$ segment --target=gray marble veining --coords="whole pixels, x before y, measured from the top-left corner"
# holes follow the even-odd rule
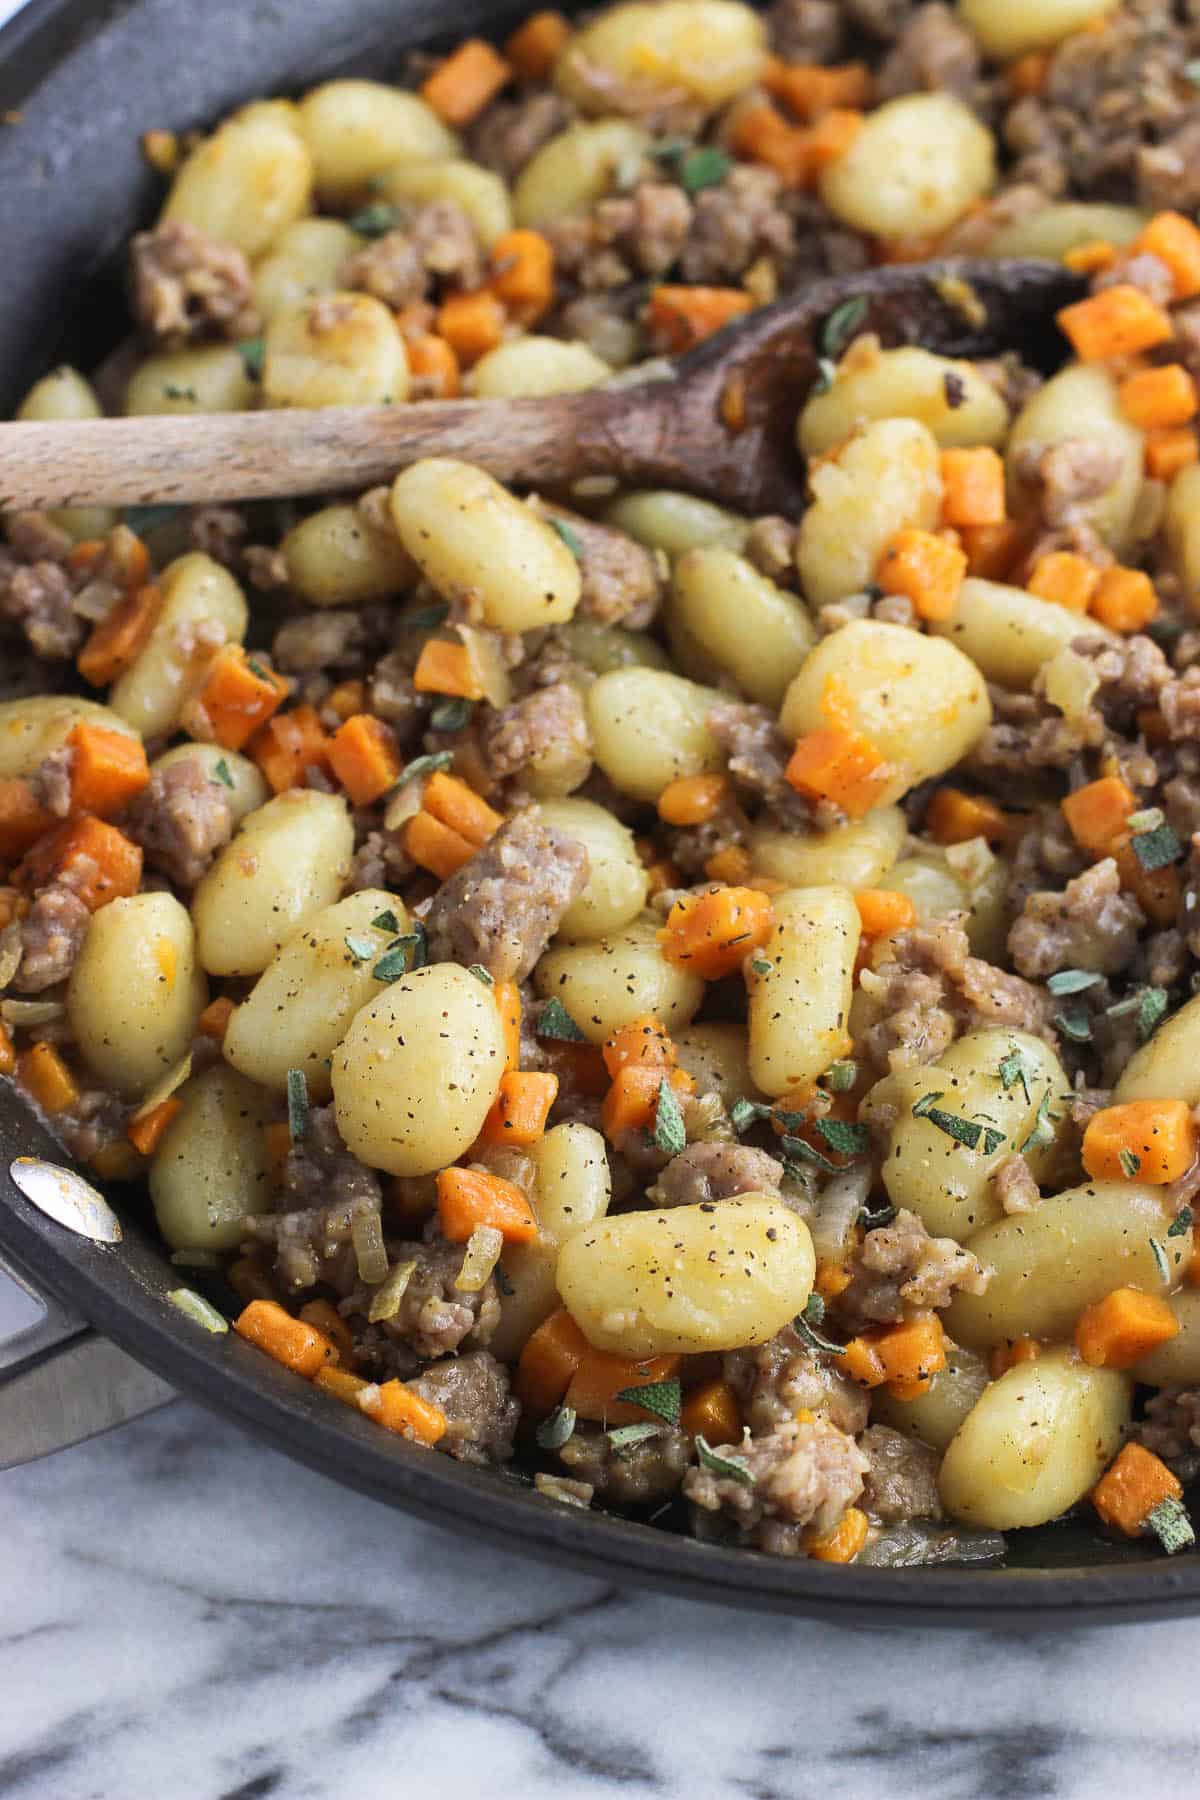
[[[748,1800],[1105,1800],[1118,1795],[1190,1800],[1200,1788],[1200,1732],[1195,1701],[1200,1622],[1045,1637],[840,1631],[619,1591],[423,1527],[292,1465],[190,1404],[183,1404],[0,1480],[3,1606],[0,1616],[0,1795],[18,1800],[283,1800],[348,1794],[355,1800],[658,1800],[662,1796]]]

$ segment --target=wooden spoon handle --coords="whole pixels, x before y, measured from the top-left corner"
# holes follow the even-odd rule
[[[535,486],[572,481],[578,473],[621,474],[628,458],[619,446],[621,418],[630,412],[630,390],[518,400],[421,402],[403,406],[136,417],[70,422],[0,424],[0,509],[250,500],[363,488],[392,479],[398,470],[421,458],[446,455],[481,464],[500,480]]]

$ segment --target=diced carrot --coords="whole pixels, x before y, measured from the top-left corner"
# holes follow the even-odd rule
[[[772,95],[783,100],[798,117],[806,121],[816,119],[830,110],[844,108],[862,110],[870,106],[874,98],[874,79],[868,66],[862,62],[826,66],[814,63],[787,63],[772,58],[764,74],[763,84]]]
[[[274,1121],[263,1126],[263,1138],[268,1181],[273,1189],[281,1188],[285,1175],[287,1158],[292,1146],[291,1132],[287,1121]]]
[[[1127,1286],[1112,1290],[1101,1300],[1083,1309],[1075,1327],[1075,1344],[1085,1362],[1093,1365],[1127,1370],[1157,1347],[1178,1335],[1180,1328],[1179,1320],[1165,1299]]]
[[[1098,858],[1109,855],[1116,841],[1125,830],[1129,818],[1137,809],[1138,803],[1133,791],[1117,776],[1105,776],[1067,795],[1062,802],[1062,810],[1073,836],[1081,848]]]
[[[1200,460],[1200,445],[1195,429],[1185,426],[1152,430],[1147,434],[1145,448],[1145,472],[1151,479],[1169,483],[1182,469],[1190,466]]]
[[[235,1332],[294,1372],[310,1379],[323,1367],[336,1360],[336,1347],[325,1334],[311,1325],[293,1317],[274,1300],[258,1299],[251,1301],[234,1322]]]
[[[304,785],[310,769],[328,770],[331,740],[314,708],[306,703],[285,712],[278,713],[264,725],[249,744],[249,752],[276,794]]]
[[[749,104],[739,109],[730,125],[730,146],[737,155],[772,168],[789,187],[798,188],[807,185],[812,172],[808,134],[790,123],[774,106],[765,101]]]
[[[1039,558],[1027,583],[1028,591],[1038,597],[1077,613],[1086,614],[1100,579],[1100,570],[1086,558],[1073,552],[1058,551],[1048,553]]]
[[[827,1302],[836,1298],[849,1287],[853,1279],[853,1272],[845,1262],[824,1259],[817,1262],[814,1280],[814,1291]]]
[[[1091,602],[1091,614],[1110,629],[1124,633],[1139,632],[1158,612],[1158,601],[1152,581],[1145,572],[1116,565],[1103,571]]]
[[[880,937],[915,925],[917,914],[914,903],[908,895],[884,889],[860,889],[855,892],[854,897],[859,914],[864,936],[871,938]]]
[[[127,1128],[127,1137],[141,1155],[148,1157],[153,1154],[172,1121],[182,1109],[182,1100],[172,1095],[163,1101],[148,1113],[130,1122]]]
[[[57,1049],[50,1042],[38,1041],[20,1056],[18,1066],[18,1080],[47,1114],[52,1116],[66,1111],[77,1103],[80,1091],[74,1078]]]
[[[856,1382],[869,1388],[886,1384],[896,1398],[914,1398],[926,1389],[933,1375],[946,1366],[945,1338],[941,1320],[936,1311],[913,1313],[909,1320],[861,1334],[847,1344],[844,1368]]]
[[[1004,79],[1010,93],[1017,99],[1040,95],[1045,87],[1051,60],[1050,52],[1035,50],[1024,54],[1008,65],[1004,72]]]
[[[975,577],[999,581],[1007,579],[1016,565],[1027,553],[1033,539],[1028,524],[1010,519],[1001,524],[990,526],[965,526],[960,528],[963,549],[968,558],[968,573]]]
[[[585,1357],[593,1353],[587,1339],[566,1309],[559,1307],[531,1333],[520,1354],[514,1386],[516,1394],[524,1409],[534,1414],[547,1413],[560,1403],[575,1373]]]
[[[1112,846],[1111,853],[1116,860],[1123,889],[1132,895],[1151,921],[1162,928],[1171,927],[1178,917],[1181,891],[1178,868],[1171,865],[1153,870],[1144,868],[1126,836]]]
[[[837,804],[853,819],[861,818],[876,805],[891,776],[888,766],[875,745],[864,734],[845,729],[809,733],[799,739],[787,766],[785,779],[799,792],[815,799],[829,799]]]
[[[527,327],[537,322],[551,307],[555,290],[555,258],[551,243],[541,232],[525,227],[501,233],[491,248],[489,263],[491,271],[489,285],[511,316]]]
[[[537,1223],[525,1194],[512,1182],[484,1170],[455,1167],[442,1170],[437,1177],[438,1211],[442,1234],[450,1242],[465,1243],[477,1227],[489,1226],[499,1230],[507,1242],[520,1243],[532,1241],[537,1235]]]
[[[944,845],[960,844],[981,836],[991,844],[1002,842],[1008,836],[1009,822],[1003,810],[993,801],[983,796],[970,794],[953,787],[943,787],[936,791],[926,811],[925,828],[937,843]]]
[[[805,133],[807,158],[813,174],[817,175],[831,163],[846,155],[863,127],[864,117],[861,111],[843,108],[829,110]]]
[[[614,1080],[621,1069],[629,1066],[654,1069],[664,1072],[676,1066],[675,1048],[665,1028],[653,1014],[643,1014],[615,1032],[604,1044],[602,1054],[608,1075]]]
[[[192,703],[202,711],[212,736],[222,747],[239,751],[282,703],[290,691],[290,682],[240,645],[229,644],[219,650],[208,665]]]
[[[1082,1161],[1087,1174],[1094,1179],[1132,1179],[1151,1184],[1165,1184],[1177,1180],[1189,1170],[1196,1153],[1196,1132],[1187,1103],[1182,1100],[1135,1100],[1100,1109],[1088,1121],[1082,1141]]]
[[[36,891],[56,880],[71,887],[80,900],[93,912],[113,899],[131,896],[139,890],[143,859],[142,849],[112,825],[88,814],[63,824],[36,843],[15,872],[14,881]]]
[[[475,855],[478,847],[423,809],[409,820],[404,829],[403,843],[406,852],[412,860],[445,882]]]
[[[719,886],[702,893],[685,895],[672,906],[664,928],[658,934],[663,956],[669,962],[711,981],[737,972],[747,956],[766,942],[774,924],[769,898],[754,889]]]
[[[886,593],[905,596],[911,601],[920,618],[939,622],[951,617],[957,605],[960,588],[967,569],[967,557],[961,550],[933,533],[906,527],[894,535],[882,553],[876,568],[876,580]]]
[[[1131,423],[1144,430],[1184,425],[1194,418],[1199,407],[1195,382],[1186,368],[1179,362],[1145,369],[1130,375],[1119,386],[1119,398],[1122,412]]]
[[[450,400],[458,396],[461,388],[461,378],[458,359],[453,346],[442,336],[426,332],[406,337],[406,348],[410,377],[421,384],[424,397]]]
[[[654,289],[650,298],[648,319],[651,328],[670,352],[683,352],[704,341],[753,307],[751,296],[741,289],[661,284]]]
[[[334,1343],[341,1364],[348,1368],[352,1365],[356,1357],[353,1335],[347,1322],[330,1301],[323,1299],[315,1299],[300,1307],[299,1318],[324,1333]]]
[[[413,674],[413,685],[418,692],[462,697],[474,701],[483,697],[483,690],[473,666],[467,647],[461,643],[429,638],[424,644]]]
[[[360,677],[338,683],[326,698],[325,704],[342,722],[356,713],[366,710],[367,694],[366,684]]]
[[[547,10],[531,16],[509,37],[504,46],[504,57],[524,81],[533,82],[545,80],[571,37],[571,26],[560,12]]]
[[[36,843],[55,827],[58,819],[39,804],[29,782],[20,778],[0,778],[0,863],[8,864],[20,858]]]
[[[685,1399],[681,1411],[680,1427],[691,1436],[702,1436],[712,1445],[741,1443],[743,1424],[741,1408],[736,1392],[728,1381],[715,1379],[690,1390]]]
[[[865,1512],[856,1507],[849,1507],[833,1530],[806,1543],[805,1549],[809,1559],[838,1564],[847,1564],[853,1561],[865,1545],[869,1534],[869,1521]]]
[[[1119,257],[1117,247],[1107,240],[1096,239],[1088,241],[1067,250],[1062,257],[1064,264],[1074,272],[1088,276],[1111,269]]]
[[[1136,248],[1154,256],[1168,267],[1173,279],[1175,301],[1183,301],[1200,295],[1200,232],[1194,222],[1178,212],[1165,211],[1156,215],[1142,231],[1136,241]]]
[[[589,1347],[573,1373],[562,1402],[582,1419],[600,1421],[609,1426],[639,1423],[659,1416],[634,1402],[617,1400],[616,1395],[624,1389],[666,1382],[676,1376],[682,1360],[678,1353],[638,1360],[632,1360]]]
[[[1170,316],[1140,289],[1130,284],[1117,284],[1059,311],[1056,320],[1083,362],[1110,360],[1152,348],[1171,339],[1174,334]]]
[[[521,1037],[521,1000],[519,986],[514,981],[497,981],[493,989],[493,995],[500,1015],[506,1050],[506,1073],[519,1070]]]
[[[525,1147],[537,1142],[545,1133],[547,1119],[556,1097],[559,1085],[558,1077],[552,1073],[509,1071],[502,1077],[497,1097],[484,1122],[480,1135],[482,1141],[489,1144]]]
[[[617,1072],[605,1097],[602,1109],[602,1126],[605,1136],[614,1144],[628,1132],[652,1129],[657,1113],[662,1083],[666,1079],[679,1095],[692,1091],[694,1084],[682,1069],[665,1070],[628,1064]]]
[[[359,1394],[370,1385],[365,1378],[339,1366],[329,1365],[319,1370],[313,1380],[314,1385],[346,1404],[357,1406]]]
[[[754,863],[749,851],[738,845],[730,845],[715,854],[705,863],[705,874],[710,880],[722,882],[735,886],[748,885]]]
[[[100,1144],[90,1151],[85,1159],[90,1169],[104,1182],[120,1182],[144,1179],[145,1163],[127,1138],[117,1137]]]
[[[106,617],[95,625],[77,659],[76,665],[81,675],[93,686],[107,686],[132,664],[144,647],[158,619],[162,603],[161,593],[155,585],[147,585],[127,595],[116,604]]]
[[[106,540],[97,538],[82,540],[74,544],[66,558],[67,567],[75,574],[89,574],[99,565],[106,548]]]
[[[150,773],[144,748],[140,739],[132,734],[82,722],[75,725],[64,742],[73,753],[70,774],[72,810],[107,818],[122,811],[149,783]]]
[[[1026,1335],[1014,1339],[1006,1340],[992,1350],[989,1360],[989,1373],[994,1380],[999,1378],[1011,1368],[1037,1359],[1042,1354],[1043,1344],[1038,1338]]]
[[[472,292],[451,294],[439,306],[437,314],[437,332],[451,347],[460,366],[470,367],[503,341],[506,318],[505,309],[494,293],[487,289]]]
[[[941,451],[940,463],[943,492],[942,519],[949,526],[996,526],[1006,521],[1005,471],[1003,461],[995,450],[987,447],[972,448],[952,448]]]
[[[710,773],[679,777],[668,783],[660,795],[657,804],[658,815],[665,823],[674,826],[698,825],[711,819],[720,809],[730,790],[728,777],[720,774]]]
[[[14,1074],[17,1064],[15,1049],[12,1037],[5,1022],[0,1019],[0,1076],[10,1077]]]
[[[439,1442],[448,1429],[448,1422],[444,1413],[434,1404],[425,1400],[411,1388],[397,1378],[393,1378],[375,1387],[369,1386],[359,1391],[356,1401],[361,1411],[379,1425],[409,1439],[431,1447]]]
[[[234,1006],[234,1001],[226,996],[219,996],[210,1002],[201,1013],[197,1022],[197,1029],[200,1034],[210,1038],[219,1043],[223,1041]]]
[[[1161,1459],[1136,1442],[1125,1443],[1119,1454],[1093,1490],[1091,1497],[1094,1507],[1102,1520],[1132,1538],[1139,1536],[1150,1514],[1165,1499],[1182,1499],[1183,1485]]]
[[[480,39],[468,39],[440,64],[422,84],[421,93],[425,101],[449,126],[460,127],[473,122],[512,77],[512,69],[491,45]]]
[[[438,769],[429,779],[425,787],[422,803],[423,810],[453,830],[477,848],[489,840],[503,823],[503,816],[493,809],[463,781]]]
[[[394,734],[382,720],[366,713],[354,715],[342,724],[329,743],[328,758],[331,769],[355,806],[367,806],[380,798],[395,782],[403,766]]]

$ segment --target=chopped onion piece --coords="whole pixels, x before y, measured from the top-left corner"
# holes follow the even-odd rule
[[[1079,655],[1069,647],[1063,647],[1039,670],[1038,684],[1045,699],[1069,720],[1081,718],[1085,714],[1101,684],[1101,679],[1092,661]]]
[[[986,879],[996,860],[985,839],[981,836],[953,845],[946,846],[944,853],[947,863],[956,875],[971,889],[977,888]]]
[[[19,922],[14,920],[0,932],[0,990],[7,987],[18,971],[23,953],[23,940]]]
[[[540,1493],[551,1499],[567,1505],[587,1510],[594,1496],[594,1485],[547,1473],[539,1472],[534,1475],[534,1487]]]
[[[512,696],[512,682],[504,661],[497,634],[468,625],[457,625],[456,630],[469,655],[472,670],[483,692],[484,697],[496,710],[507,706]]]
[[[204,1329],[214,1334],[226,1333],[229,1329],[228,1321],[221,1313],[197,1292],[187,1287],[181,1287],[168,1292],[167,1297],[169,1301]]]
[[[382,1282],[388,1274],[388,1259],[383,1237],[382,1222],[378,1210],[357,1212],[352,1220],[351,1235],[359,1277],[365,1284],[374,1285]]]
[[[388,1272],[372,1299],[368,1315],[369,1322],[374,1323],[386,1320],[394,1316],[398,1310],[411,1277],[417,1266],[415,1258],[395,1264]]]
[[[967,1529],[917,1520],[909,1520],[890,1527],[866,1546],[855,1559],[858,1566],[901,1567],[972,1563],[990,1564],[1000,1561],[1006,1553],[1005,1539],[998,1532]]]
[[[191,1076],[193,1059],[190,1051],[158,1081],[131,1115],[130,1123],[135,1123],[146,1117],[171,1096]]]
[[[419,778],[404,783],[390,798],[385,808],[383,822],[386,831],[393,833],[397,831],[421,810],[425,782]]]
[[[65,1018],[65,1007],[61,1002],[47,1001],[27,1001],[7,999],[0,1003],[0,1016],[8,1024],[29,1029],[57,1022]]]
[[[86,584],[74,597],[71,603],[71,610],[79,617],[94,623],[99,622],[107,618],[122,597],[122,589],[113,580],[99,579]]]
[[[496,1227],[480,1226],[473,1231],[467,1243],[462,1265],[454,1284],[456,1290],[468,1293],[479,1292],[491,1276],[499,1260],[503,1247],[503,1235]]]
[[[830,1179],[822,1194],[818,1213],[808,1221],[815,1251],[819,1260],[835,1262],[840,1259],[860,1212],[866,1204],[873,1178],[872,1166],[868,1161],[853,1164]]]

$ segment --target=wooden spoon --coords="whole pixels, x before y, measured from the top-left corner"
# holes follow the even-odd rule
[[[917,344],[948,355],[983,358],[1011,349],[1046,368],[1062,353],[1053,315],[1085,291],[1084,280],[1055,263],[959,260],[888,268],[822,281],[754,313],[673,362],[671,378],[546,398],[412,403],[391,407],[290,410],[0,425],[0,508],[234,501],[359,489],[391,479],[401,467],[428,456],[457,457],[483,466],[501,480],[523,487],[562,486],[586,476],[612,476],[627,486],[661,486],[689,491],[746,511],[795,513],[804,499],[804,470],[795,440],[796,416],[824,355],[836,356],[857,332],[875,331],[886,345]]]

